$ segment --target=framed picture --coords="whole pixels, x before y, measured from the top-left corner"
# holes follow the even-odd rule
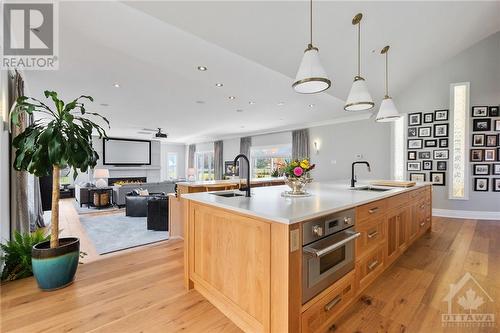
[[[489,117],[496,117],[500,116],[499,110],[499,106],[490,106],[489,109]]]
[[[421,137],[431,137],[432,135],[431,130],[432,130],[430,126],[428,127],[419,127],[418,130],[418,136]]]
[[[419,162],[407,162],[407,170],[410,171],[420,171],[421,169],[421,163]]]
[[[447,162],[445,161],[437,161],[436,164],[437,165],[436,169],[439,171],[446,171],[447,169]]]
[[[500,175],[500,164],[493,164],[492,167],[492,175]]]
[[[449,111],[447,110],[435,110],[434,113],[434,121],[447,121],[448,119],[448,115]]]
[[[233,176],[231,175],[238,176],[239,174],[239,161],[237,161],[236,166],[236,170],[234,170],[233,163],[233,161],[224,161],[224,174],[226,175]],[[233,171],[235,171],[234,173],[233,175]]]
[[[408,142],[407,148],[410,149],[422,149],[423,140],[421,139],[409,139]]]
[[[492,190],[495,192],[500,192],[500,178],[493,178],[492,181]]]
[[[487,117],[488,115],[488,107],[486,106],[473,106],[472,109],[472,117]]]
[[[423,117],[424,117],[423,120],[424,123],[432,123],[434,118],[434,117],[433,113],[425,113]]]
[[[490,173],[490,165],[488,164],[474,164],[473,167],[473,175],[489,175]]]
[[[434,124],[434,137],[447,137],[448,135],[448,130],[449,124],[447,123],[445,124]]]
[[[422,113],[412,113],[408,114],[408,126],[418,126],[422,124]]]
[[[490,119],[473,119],[473,131],[490,131],[491,129],[491,123]]]
[[[430,181],[436,186],[445,186],[445,172],[430,172]]]
[[[421,159],[431,159],[431,152],[429,151],[420,151],[422,152],[418,152],[418,158]]]
[[[417,128],[415,127],[409,127],[408,130],[408,137],[417,137]]]
[[[424,160],[422,163],[422,170],[432,170],[433,168],[433,161],[431,160]]]
[[[443,149],[441,150],[434,150],[433,153],[433,159],[436,160],[447,160],[449,157],[449,150],[447,149]]]
[[[495,131],[500,131],[500,120],[495,120]]]
[[[485,134],[473,134],[472,141],[472,146],[476,147],[480,147],[485,146]]]
[[[496,161],[496,155],[497,151],[494,149],[485,149],[484,152],[484,161],[490,161],[488,162],[495,161]]]
[[[439,147],[442,148],[448,148],[449,143],[448,142],[448,138],[442,138],[444,139],[439,139]]]
[[[426,174],[424,173],[411,173],[409,174],[410,178],[410,181],[421,182],[425,182],[426,178]]]
[[[484,158],[484,153],[482,149],[472,149],[470,158],[471,162],[482,162]]]
[[[424,146],[427,147],[437,147],[437,140],[433,139],[429,140],[425,140],[425,142]]]
[[[488,191],[488,185],[489,179],[487,178],[474,178],[474,191],[484,191],[484,192]]]
[[[408,151],[408,158],[406,159],[411,160],[416,160],[417,158],[417,152],[415,151]]]
[[[498,135],[494,134],[492,135],[486,135],[486,146],[489,147],[496,147],[498,144]]]

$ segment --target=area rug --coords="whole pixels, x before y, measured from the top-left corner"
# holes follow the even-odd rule
[[[113,206],[106,208],[99,209],[95,208],[90,208],[85,204],[83,204],[80,208],[80,204],[75,200],[73,200],[73,204],[75,208],[75,209],[79,215],[90,214],[98,212],[121,211],[120,210],[125,208],[120,208],[116,206]]]
[[[111,215],[95,216],[90,217],[80,216],[80,221],[98,253],[102,255],[108,253],[148,244],[169,239],[169,233],[166,231],[157,231],[147,230],[147,217],[129,217],[122,214]]]

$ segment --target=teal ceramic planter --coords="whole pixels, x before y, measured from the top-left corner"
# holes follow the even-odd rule
[[[78,266],[80,249],[80,243],[78,238],[61,238],[59,241],[60,246],[52,249],[49,241],[44,242],[34,245],[32,251],[32,263],[33,273],[40,289],[48,291],[62,288],[72,283]]]

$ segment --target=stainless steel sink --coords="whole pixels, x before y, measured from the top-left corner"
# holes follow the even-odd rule
[[[221,193],[215,192],[211,193],[208,194],[210,194],[223,197],[239,197],[244,195],[232,192],[223,192]]]
[[[383,188],[368,186],[362,186],[364,187],[359,187],[351,188],[351,190],[357,191],[361,191],[378,192],[383,192],[391,190],[391,188]]]

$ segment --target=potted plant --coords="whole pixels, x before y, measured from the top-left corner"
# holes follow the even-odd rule
[[[12,145],[16,149],[15,153],[14,168],[19,171],[26,171],[38,177],[47,176],[52,171],[53,184],[52,186],[51,227],[50,241],[46,241],[36,244],[32,249],[32,268],[39,287],[44,290],[51,290],[60,288],[69,284],[73,281],[76,271],[80,254],[80,243],[77,237],[59,238],[59,211],[60,169],[64,167],[73,168],[75,180],[79,170],[85,172],[96,165],[99,156],[92,146],[92,135],[94,131],[102,138],[107,136],[105,130],[99,125],[90,120],[87,116],[97,116],[109,125],[108,119],[96,113],[87,112],[83,100],[93,101],[93,97],[83,95],[67,103],[58,98],[57,92],[45,90],[44,95],[52,100],[54,107],[50,107],[39,100],[31,97],[21,96],[16,101],[17,105],[12,113],[11,119],[14,125],[18,125],[20,113],[31,115],[36,113],[42,116],[37,119],[22,132],[14,138]]]
[[[315,168],[315,164],[311,164],[307,158],[302,160],[294,160],[286,163],[283,170],[285,177],[285,183],[290,187],[292,191],[288,192],[289,195],[296,196],[306,195],[305,187],[308,183],[312,182],[312,178],[309,176],[309,172]]]

